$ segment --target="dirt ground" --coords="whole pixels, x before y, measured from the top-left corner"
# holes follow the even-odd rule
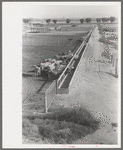
[[[91,135],[87,135],[87,136],[75,142],[77,143],[74,144],[95,144],[99,148],[100,144],[107,145],[115,145],[119,144],[118,141],[120,126],[119,128],[120,125],[118,121],[119,116],[118,112],[120,108],[120,102],[118,94],[119,92],[119,80],[117,76],[115,76],[114,68],[110,62],[105,58],[100,55],[104,51],[105,45],[101,44],[98,40],[99,39],[101,35],[99,35],[98,29],[97,26],[93,33],[89,42],[89,44],[81,60],[80,61],[78,66],[71,81],[69,89],[69,94],[57,95],[54,100],[50,108],[55,107],[80,107],[82,106],[89,110],[92,114],[93,115],[101,121],[100,128],[95,133]],[[116,127],[112,126],[112,122],[118,124],[118,128],[116,125]],[[104,60],[102,64],[101,60]],[[118,53],[117,49],[115,52]]]

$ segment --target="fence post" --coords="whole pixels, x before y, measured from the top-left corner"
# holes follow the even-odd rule
[[[56,94],[58,93],[57,90],[58,90],[57,79],[56,81]]]
[[[118,66],[118,59],[115,59],[115,75],[117,75],[118,69],[117,70]]]
[[[26,29],[25,31],[25,38],[26,36]]]
[[[98,70],[100,73],[100,64],[98,62]]]
[[[45,113],[47,113],[47,99],[45,94]]]

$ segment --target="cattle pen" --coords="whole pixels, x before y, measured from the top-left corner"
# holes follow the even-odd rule
[[[91,29],[86,37],[77,50],[73,56],[70,61],[61,74],[58,79],[54,80],[47,89],[48,90],[42,91],[41,91],[38,93],[33,93],[30,95],[29,102],[27,103],[23,103],[23,112],[41,113],[47,113],[49,108],[53,101],[54,97],[58,94],[68,94],[69,92],[69,85],[72,77],[78,64],[80,59],[81,59],[83,53],[86,49],[87,45],[88,47],[88,42],[92,33],[94,28],[92,29]],[[75,68],[71,71],[73,72],[68,72],[68,68],[71,67]],[[66,84],[67,86],[64,85]],[[69,77],[69,81],[68,79]]]

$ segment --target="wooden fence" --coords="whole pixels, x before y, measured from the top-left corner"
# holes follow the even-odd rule
[[[55,79],[46,91],[45,94],[45,112],[47,113],[50,106],[52,102],[54,97],[57,93],[57,82]]]
[[[54,97],[57,93],[57,83],[55,79],[46,91],[40,91],[39,93],[35,93],[31,94],[27,101],[24,103],[23,101],[23,112],[34,112],[32,113],[36,112],[41,113],[45,112],[46,113],[48,112],[48,108],[49,108],[52,102]]]

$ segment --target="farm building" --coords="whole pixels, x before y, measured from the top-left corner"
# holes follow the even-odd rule
[[[54,27],[47,28],[51,31],[52,30],[55,30],[55,27]]]

